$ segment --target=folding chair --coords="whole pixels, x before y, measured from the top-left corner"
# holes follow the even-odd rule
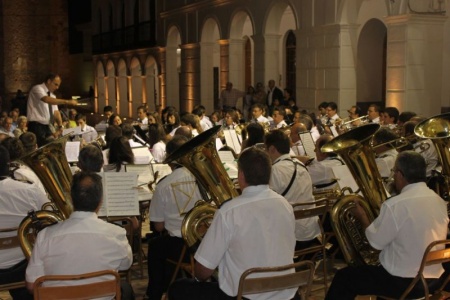
[[[5,229],[0,229],[0,233],[14,233],[14,235],[10,237],[8,237],[0,238],[0,250],[12,249],[13,248],[20,248],[20,243],[18,239],[17,232],[17,228],[9,228]],[[1,284],[0,287],[0,291],[5,291],[13,289],[22,288],[26,287],[25,286],[25,281],[18,281],[20,282],[16,282],[5,284]]]
[[[323,280],[325,295],[327,291],[327,277],[326,254],[326,245],[328,240],[325,234],[323,227],[323,221],[329,209],[329,200],[325,199],[317,201],[293,204],[295,218],[296,220],[305,219],[313,217],[318,217],[318,221],[321,234],[321,240],[319,245],[310,246],[310,247],[298,250],[295,251],[294,256],[301,257],[307,254],[314,254],[311,260],[314,260],[318,253],[322,253],[323,261]]]
[[[121,292],[120,275],[115,271],[109,270],[95,272],[76,275],[47,275],[39,277],[34,284],[34,300],[60,300],[58,299],[75,300],[90,299],[102,297],[115,297],[115,299],[120,300],[121,298]],[[52,286],[43,286],[43,284],[52,281],[75,281],[89,279],[92,278],[98,278],[103,280],[97,282],[74,285]],[[103,276],[108,276],[109,280],[104,280]]]
[[[301,289],[300,294],[302,299],[306,299],[310,292],[314,274],[314,263],[310,261],[303,261],[283,266],[273,267],[268,267],[252,268],[247,270],[241,275],[238,288],[237,300],[241,300],[244,295],[255,294],[294,288]],[[267,273],[266,276],[254,278],[248,276],[258,273]],[[285,274],[285,270],[295,269],[294,273]]]

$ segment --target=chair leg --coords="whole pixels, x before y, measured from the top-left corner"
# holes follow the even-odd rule
[[[174,282],[177,276],[180,269],[181,264],[185,255],[186,251],[187,250],[186,245],[184,245],[181,252],[179,259],[177,263],[176,268],[172,276],[170,283],[171,285]]]

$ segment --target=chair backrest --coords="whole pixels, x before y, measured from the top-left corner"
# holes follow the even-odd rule
[[[18,228],[9,228],[5,229],[0,229],[0,233],[15,233],[14,235],[10,237],[6,237],[0,238],[0,250],[10,249],[13,248],[20,247],[20,243],[17,236],[17,232]]]
[[[314,273],[314,263],[311,261],[303,261],[283,266],[273,267],[266,267],[252,268],[247,270],[241,275],[238,289],[237,300],[241,300],[243,295],[263,293],[293,288],[298,288],[302,287],[305,288],[304,295],[308,295],[312,284]],[[249,275],[258,273],[267,273],[265,277],[249,278]],[[295,273],[276,275],[291,269],[295,269]]]
[[[105,270],[101,271],[76,275],[48,275],[40,277],[35,281],[34,288],[34,299],[57,300],[57,299],[76,300],[89,299],[103,297],[114,297],[119,300],[121,299],[120,278],[118,272],[111,270]],[[41,286],[45,283],[51,281],[76,281],[91,278],[97,278],[107,275],[112,278],[107,280],[103,280],[98,282],[76,285],[52,286]]]
[[[310,218],[315,216],[319,217],[319,224],[323,235],[323,221],[326,215],[330,209],[330,201],[327,199],[321,199],[319,200],[310,202],[298,203],[293,204],[294,214],[296,220]]]
[[[4,229],[0,229],[0,233],[11,233],[9,234],[15,233],[13,236],[0,238],[0,250],[4,250],[9,249],[16,248],[20,247],[20,243],[17,234],[17,228],[8,228]],[[0,291],[3,291],[12,289],[25,287],[25,282],[23,279],[22,281],[9,283],[5,284],[0,284]]]
[[[425,299],[429,300],[429,291],[427,283],[425,278],[423,275],[424,268],[428,266],[450,262],[450,248],[446,248],[446,246],[450,246],[450,240],[439,240],[431,243],[425,250],[421,264],[418,273],[414,279],[402,295],[400,299],[405,299],[406,297],[411,291],[419,280],[422,282],[424,288],[425,294]],[[440,293],[448,282],[450,281],[450,275],[448,275],[441,286],[435,293]],[[436,246],[442,246],[445,248],[434,250]]]

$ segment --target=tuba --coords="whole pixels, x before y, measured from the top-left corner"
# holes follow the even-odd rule
[[[41,181],[50,197],[51,202],[44,205],[41,211],[33,212],[29,212],[28,216],[23,219],[18,230],[18,238],[25,256],[30,257],[35,238],[38,232],[47,226],[52,225],[59,221],[63,221],[69,217],[73,210],[71,199],[70,188],[72,176],[65,153],[65,146],[69,135],[66,135],[20,158],[23,163],[33,170]],[[49,206],[53,211],[44,210]]]
[[[324,145],[321,149],[322,152],[334,152],[340,155],[348,167],[364,197],[354,194],[346,195],[340,198],[333,207],[331,213],[331,222],[342,252],[346,261],[350,265],[378,264],[378,257],[379,251],[372,248],[366,238],[365,233],[359,221],[355,219],[351,211],[355,204],[355,202],[358,198],[370,221],[373,221],[375,217],[379,214],[381,203],[387,199],[387,194],[383,185],[382,179],[375,162],[375,158],[370,143],[372,137],[381,126],[378,124],[367,124],[347,132],[335,138]]]
[[[200,191],[205,199],[197,202],[194,208],[189,211],[183,219],[181,231],[183,237],[189,248],[194,249],[200,242],[214,216],[215,211],[225,202],[239,195],[227,173],[219,157],[215,144],[215,136],[222,127],[218,125],[204,132],[185,143],[165,159],[164,163],[170,163],[175,161],[188,169],[194,176],[199,184]],[[211,202],[216,204],[212,206]]]
[[[449,201],[450,183],[450,152],[449,148],[450,144],[450,113],[446,113],[440,115],[434,116],[417,124],[414,130],[415,134],[421,138],[426,139],[430,139],[433,143],[436,149],[442,168],[441,177],[442,175],[442,185],[436,186],[436,191],[444,200]]]

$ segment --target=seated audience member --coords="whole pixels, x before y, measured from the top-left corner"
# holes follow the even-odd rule
[[[11,137],[14,137],[14,135],[11,129],[12,127],[12,122],[13,122],[11,117],[5,117],[2,122],[1,125],[0,129],[0,133]]]
[[[235,299],[240,277],[245,270],[256,267],[280,266],[292,263],[295,244],[295,221],[292,207],[285,198],[270,189],[269,184],[271,169],[271,163],[268,155],[265,151],[252,147],[242,152],[238,160],[238,179],[242,194],[230,201],[224,203],[215,214],[214,218],[195,255],[195,272],[196,279],[183,279],[175,282],[169,287],[168,295],[170,300],[211,299]],[[297,288],[293,288],[274,292],[258,294],[261,299],[290,299],[297,295]],[[207,281],[217,267],[219,271],[218,278],[219,282]],[[246,298],[252,298],[257,295],[247,295]],[[285,273],[293,273],[292,269]]]
[[[379,256],[380,266],[369,265],[353,267],[346,267],[337,271],[325,299],[330,300],[338,299],[347,300],[353,300],[358,295],[374,295],[398,299],[413,279],[417,275],[425,249],[431,242],[446,239],[447,235],[448,218],[446,202],[426,186],[426,168],[424,158],[414,151],[404,151],[397,156],[394,169],[394,182],[398,195],[390,198],[382,204],[379,216],[371,223],[358,201],[353,211],[355,218],[359,220],[365,231],[366,236],[371,246],[381,251]],[[434,290],[432,283],[437,283],[438,279],[444,271],[442,264],[436,264],[432,266],[425,267],[424,275],[430,287],[430,293]],[[422,284],[418,283],[408,296],[408,299],[417,299],[423,296]],[[439,287],[435,284],[435,288]]]
[[[124,165],[129,164],[134,164],[134,154],[130,146],[126,137],[121,136],[115,138],[112,140],[108,155],[108,165],[104,166],[105,171],[110,171],[114,170],[117,172],[126,172]]]
[[[100,148],[94,145],[87,145],[81,149],[78,157],[78,161],[77,165],[80,170],[86,172],[101,172],[104,163],[102,151],[101,152]]]
[[[372,140],[376,156],[375,160],[380,174],[382,178],[388,178],[394,165],[398,153],[395,147],[395,143],[390,143],[399,137],[390,129],[386,127],[382,127],[375,133]]]
[[[163,126],[160,124],[150,124],[149,127],[149,140],[150,150],[152,154],[154,159],[156,163],[161,163],[164,161],[166,154],[166,134],[165,134]]]
[[[27,117],[25,116],[19,116],[17,120],[17,126],[13,131],[14,136],[17,138],[19,138],[22,134],[27,132],[27,122],[28,124]]]
[[[27,154],[37,149],[37,140],[35,134],[31,132],[26,132],[21,135],[19,139],[21,140],[24,148],[25,154]]]
[[[132,265],[132,251],[127,239],[125,229],[113,224],[108,223],[98,218],[97,213],[100,208],[103,196],[102,178],[98,174],[89,172],[81,172],[74,175],[71,190],[71,194],[74,210],[68,219],[52,226],[47,227],[38,234],[26,272],[26,282],[28,290],[33,291],[35,280],[44,275],[73,275],[94,272],[104,270],[126,270]],[[135,299],[131,287],[126,281],[121,281],[122,285],[122,299]],[[54,285],[64,285],[68,282],[55,282]],[[98,279],[88,279],[84,283],[94,282]]]
[[[10,159],[8,150],[4,146],[0,146],[0,229],[14,228],[18,227],[23,219],[26,217],[29,210],[40,211],[42,206],[49,201],[45,193],[34,184],[15,180],[10,177],[9,163]],[[9,249],[0,250],[0,284],[4,284],[17,282],[25,280],[25,272],[27,265],[27,261],[19,245]],[[24,300],[33,299],[33,296],[24,288],[9,290],[11,297],[15,300]],[[11,233],[0,233],[0,237],[4,237],[11,236]]]
[[[185,213],[194,207],[195,202],[202,198],[194,176],[187,169],[174,162],[169,164],[172,170],[172,173],[160,180],[157,185],[150,206],[150,219],[153,223],[155,231],[162,235],[149,241],[148,254],[148,270],[149,280],[147,290],[147,295],[150,300],[160,300],[163,294],[167,289],[169,283],[167,279],[171,276],[173,270],[167,270],[166,263],[167,257],[178,262],[184,243],[181,234],[181,224]],[[167,155],[171,154],[188,140],[183,136],[175,136],[167,143]],[[189,255],[187,254],[184,260],[189,261]],[[169,234],[162,234],[165,230]]]
[[[312,191],[312,185],[311,178],[304,164],[296,159],[292,159],[289,154],[290,150],[290,141],[288,136],[280,130],[273,130],[265,136],[265,146],[270,158],[272,162],[272,170],[269,185],[271,189],[287,199],[290,204],[309,202],[313,202],[314,198]],[[317,217],[300,220],[296,220],[295,233],[297,242],[296,249],[305,248],[315,243],[315,239],[320,234],[320,230]]]
[[[85,143],[89,143],[96,140],[98,136],[98,134],[94,127],[88,126],[86,123],[86,116],[82,114],[78,114],[75,118],[75,120],[81,132],[81,137],[84,141]]]

